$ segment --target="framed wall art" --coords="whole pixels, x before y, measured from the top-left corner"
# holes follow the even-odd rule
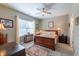
[[[54,22],[53,21],[49,21],[48,24],[48,28],[53,28],[54,26]]]
[[[3,23],[6,29],[7,28],[13,28],[13,20],[8,19],[0,18],[0,23]]]

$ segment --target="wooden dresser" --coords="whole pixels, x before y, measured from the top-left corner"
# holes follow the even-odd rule
[[[35,44],[43,46],[53,50],[55,50],[55,39],[53,38],[49,38],[45,37],[35,36],[34,41]]]
[[[7,34],[3,35],[4,34],[0,33],[0,45],[6,44],[7,42]]]

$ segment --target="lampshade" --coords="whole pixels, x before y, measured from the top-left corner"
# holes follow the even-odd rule
[[[58,32],[58,35],[62,35],[62,29],[61,28],[57,28]]]
[[[43,32],[43,30],[40,30],[40,32]]]
[[[0,23],[0,30],[6,30],[6,29],[3,24],[4,23]]]
[[[57,30],[61,30],[61,28],[57,28]]]

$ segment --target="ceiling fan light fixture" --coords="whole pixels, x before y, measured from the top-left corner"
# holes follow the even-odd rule
[[[40,11],[39,15],[41,13],[42,16],[53,14],[51,13],[53,12],[49,11],[51,8],[52,4],[43,4],[46,5],[45,7],[41,8],[37,8],[38,11]]]
[[[47,13],[42,12],[42,16],[43,16]]]
[[[43,13],[42,11],[42,15],[45,15],[44,11]]]

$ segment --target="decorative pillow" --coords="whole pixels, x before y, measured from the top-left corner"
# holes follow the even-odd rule
[[[56,35],[55,32],[43,32],[39,35],[43,36],[47,36],[51,37]]]

